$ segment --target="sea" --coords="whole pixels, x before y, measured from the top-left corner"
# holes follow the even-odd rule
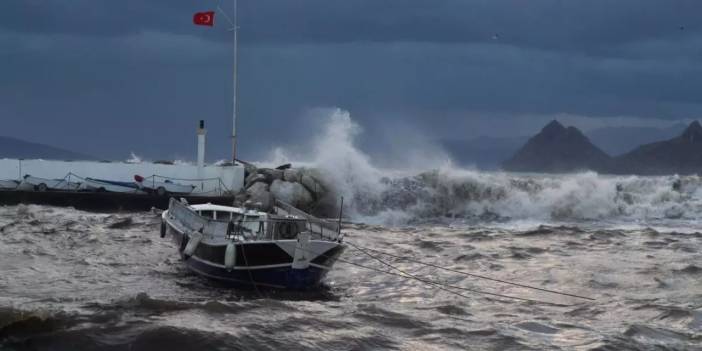
[[[0,206],[0,350],[702,350],[702,178],[695,176],[614,176],[585,172],[558,175],[487,172],[445,165],[401,170],[378,169],[371,158],[353,147],[353,123],[341,114],[326,133],[314,160],[304,160],[319,167],[345,198],[343,231],[348,248],[325,279],[322,288],[308,292],[228,289],[187,270],[170,238],[159,238],[160,210],[132,213],[96,213],[67,208],[34,205]]]

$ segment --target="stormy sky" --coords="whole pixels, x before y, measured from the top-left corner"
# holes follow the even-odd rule
[[[262,157],[274,146],[304,143],[320,120],[319,108],[336,107],[349,111],[365,132],[360,143],[371,148],[385,140],[401,140],[406,135],[420,135],[428,140],[472,138],[480,135],[507,136],[532,134],[554,117],[584,128],[612,125],[661,125],[698,118],[702,113],[702,1],[592,0],[239,0],[240,45],[240,157],[247,160]],[[231,15],[233,2],[210,0],[3,0],[0,9],[0,133],[115,159],[126,159],[131,151],[150,158],[194,158],[194,130],[199,119],[208,121],[210,160],[228,156],[231,115],[231,33],[223,16],[217,13],[215,28],[193,26],[192,13],[221,7]]]

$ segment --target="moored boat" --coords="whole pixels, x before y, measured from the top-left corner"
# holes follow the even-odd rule
[[[274,214],[244,208],[206,204],[189,205],[171,198],[168,210],[162,213],[161,236],[171,235],[183,260],[189,269],[198,274],[218,281],[241,287],[262,287],[297,290],[313,289],[318,286],[345,248],[339,224],[315,218],[285,203],[277,201]]]

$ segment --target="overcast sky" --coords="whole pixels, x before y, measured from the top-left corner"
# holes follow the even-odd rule
[[[531,134],[555,117],[583,127],[609,125],[658,125],[702,116],[702,1],[642,0],[240,0],[240,155],[244,160],[260,157],[275,145],[295,144],[307,137],[317,117],[308,111],[324,106],[346,109],[365,131],[364,144],[410,129],[430,139],[467,138],[483,134],[499,136]],[[225,19],[219,13],[213,28],[192,25],[192,14],[221,6],[231,14],[231,0],[3,0],[0,9],[0,133],[109,158],[126,159],[131,151],[152,158],[194,158],[194,133],[198,119],[207,119],[211,160],[228,156],[231,104],[231,33]]]

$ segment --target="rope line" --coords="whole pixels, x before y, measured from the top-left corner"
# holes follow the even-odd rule
[[[253,278],[253,277],[252,273],[250,269],[247,269],[248,274],[250,281],[260,298],[264,298],[263,294],[261,292],[258,287],[258,285]],[[240,245],[242,252],[242,256],[244,260],[244,264],[248,267],[248,263],[244,247],[246,245]]]
[[[560,304],[532,299],[518,297],[495,293],[452,285],[425,278],[415,276],[380,260],[381,262],[390,267],[401,272],[402,273],[398,273],[360,264],[337,257],[336,261],[352,265],[361,268],[377,272],[400,277],[406,279],[416,280],[425,284],[430,285],[447,292],[470,300],[472,297],[450,289],[454,289],[468,291],[478,294],[529,302],[564,307],[574,306],[572,305]],[[332,256],[307,249],[297,247],[303,251],[324,257],[334,259]]]
[[[428,285],[434,286],[440,289],[465,298],[471,298],[468,296],[449,289],[449,288],[469,291],[474,293],[522,301],[545,304],[564,307],[571,306],[571,305],[560,304],[549,302],[532,299],[518,297],[496,293],[493,293],[480,290],[456,286],[451,285],[416,276],[396,267],[358,247],[351,243],[347,242],[347,244],[351,245],[357,250],[374,259],[384,265],[401,273],[400,274],[379,270],[378,271],[419,281]]]
[[[424,262],[408,257],[401,256],[374,249],[362,247],[366,250],[375,252],[395,258],[443,270],[476,278],[488,280],[514,286],[530,289],[541,291],[554,294],[566,296],[588,300],[592,301],[596,301],[596,299],[579,295],[532,286],[518,283],[511,282],[499,279],[453,269],[440,266],[435,264]],[[358,249],[359,246],[346,241],[346,243]]]

